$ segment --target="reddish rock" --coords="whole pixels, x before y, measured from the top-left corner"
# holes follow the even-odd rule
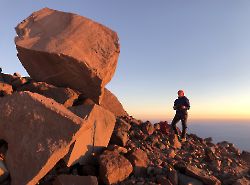
[[[129,138],[128,136],[128,132],[131,127],[131,125],[122,119],[117,119],[114,131],[111,138],[110,143],[112,144],[116,144],[120,146],[125,146]]]
[[[122,105],[115,95],[107,89],[105,87],[104,92],[104,93],[102,101],[100,105],[114,114],[114,115],[118,117],[121,116],[126,116],[128,115],[126,111],[124,109]]]
[[[128,157],[127,157],[132,164],[134,169],[133,172],[135,176],[145,176],[147,172],[147,168],[149,163],[149,159],[148,158],[147,153],[142,150],[138,148],[138,149],[135,150],[129,153]]]
[[[243,151],[240,156],[250,167],[250,152],[244,151]]]
[[[32,78],[37,81],[43,81],[61,87],[69,87],[78,90],[99,104],[101,101],[103,95],[104,87],[112,78],[117,65],[118,56],[120,51],[117,34],[108,28],[102,25],[84,17],[75,14],[58,11],[46,8],[44,8],[34,13],[19,24],[16,28],[17,36],[15,41],[19,59]]]
[[[44,97],[40,95],[29,92],[21,92],[19,93],[14,93],[13,95],[2,98],[0,102],[0,139],[4,139],[8,144],[8,150],[6,156],[6,165],[11,175],[11,185],[30,184],[36,184],[49,170],[53,168],[56,163],[67,154],[70,146],[74,141],[78,131],[86,129],[82,126],[83,120],[75,115],[64,107],[53,100]]]
[[[207,174],[206,172],[199,168],[189,165],[188,164],[185,168],[185,174],[189,176],[193,177],[203,182],[204,184],[209,185],[221,185],[221,184],[220,180],[215,177],[215,176]]]
[[[123,154],[125,154],[129,151],[125,148],[117,145],[109,145],[107,149],[111,151],[113,151]]]
[[[142,131],[145,133],[143,134],[152,135],[154,133],[155,129],[153,125],[154,124],[152,124],[148,121],[142,124],[141,125]]]
[[[10,95],[14,92],[13,91],[12,85],[2,82],[0,82],[0,97],[3,96]]]
[[[169,149],[167,152],[167,157],[169,158],[173,158],[177,155],[176,154],[174,149]]]
[[[48,84],[44,82],[32,82],[24,85],[17,89],[19,91],[28,91],[40,94],[48,98],[52,98],[53,99],[59,103],[64,105],[65,107],[69,107],[73,105],[74,101],[78,98],[78,93],[73,90],[69,88],[64,88],[56,87],[52,85]]]
[[[53,185],[98,185],[98,182],[96,177],[94,176],[82,176],[66,175],[59,175],[54,182]]]
[[[244,177],[242,178],[237,180],[233,185],[250,185],[250,180],[249,180]]]
[[[161,122],[159,123],[161,132],[164,134],[169,134],[171,131],[172,130],[171,125],[169,125],[167,121],[162,122],[164,121]]]
[[[69,109],[84,120],[86,120],[86,125],[89,125],[87,129],[80,133],[76,141],[72,146],[72,150],[68,156],[67,163],[68,167],[78,162],[81,164],[85,164],[91,156],[98,153],[103,150],[104,147],[107,147],[115,125],[116,120],[114,115],[109,111],[105,109],[100,106],[93,104],[95,105],[83,105],[71,107]]]
[[[171,144],[173,148],[178,149],[180,149],[182,145],[178,139],[177,135],[172,132],[171,133],[169,137],[171,138],[169,138],[170,140],[170,144]]]
[[[100,164],[99,171],[100,177],[102,181],[106,184],[110,185],[111,184],[115,184],[124,180],[132,173],[133,169],[132,165],[131,164],[125,157],[121,155],[117,152],[114,152],[106,150],[99,158],[99,166]]]
[[[1,80],[1,82],[3,82],[7,83],[11,85],[13,81],[17,79],[19,77],[14,76],[10,74],[6,74],[2,73],[0,74]]]

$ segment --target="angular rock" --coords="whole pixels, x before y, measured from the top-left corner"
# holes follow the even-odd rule
[[[132,173],[133,169],[132,165],[131,164],[125,157],[121,155],[117,152],[114,152],[106,150],[99,158],[99,166],[100,164],[99,171],[100,177],[102,181],[106,184],[110,185],[111,184],[115,184],[124,180]]]
[[[0,82],[0,97],[8,95],[10,95],[14,92],[13,91],[12,85],[8,84],[4,82]]]
[[[237,180],[233,185],[250,185],[250,180],[249,180],[244,177],[242,178]]]
[[[73,105],[74,101],[78,98],[78,93],[73,90],[69,88],[64,88],[56,87],[52,85],[48,84],[44,82],[31,82],[24,85],[17,89],[19,91],[28,91],[40,94],[48,98],[52,98],[53,99],[59,103],[64,105],[65,107],[69,107]]]
[[[99,104],[101,101],[103,95],[104,87],[112,78],[117,65],[118,56],[120,51],[117,34],[108,28],[102,25],[84,17],[75,14],[58,11],[46,8],[36,11],[16,27],[17,36],[15,39],[16,46],[18,53],[18,57],[30,76],[37,81],[44,81],[50,84],[60,87],[69,87],[78,90]]]
[[[240,156],[250,167],[250,152],[244,151],[243,151]]]
[[[171,169],[169,172],[168,177],[170,181],[173,185],[178,185],[178,174],[176,170],[175,169]]]
[[[152,125],[154,124],[152,124],[148,121],[142,124],[141,125],[142,131],[145,133],[143,134],[152,135],[155,130],[154,126]]]
[[[109,145],[107,148],[107,150],[113,151],[123,154],[125,154],[129,151],[125,148],[117,145]]]
[[[215,176],[207,174],[206,172],[201,169],[194,166],[188,165],[187,165],[185,169],[185,174],[189,176],[193,177],[200,180],[201,181],[205,184],[208,185],[221,185],[221,184],[220,180],[215,177]]]
[[[8,150],[6,156],[6,165],[11,175],[11,185],[30,184],[36,184],[49,170],[53,168],[56,163],[68,153],[70,146],[78,136],[78,132],[81,132],[88,127],[83,120],[75,115],[64,107],[53,100],[37,94],[29,92],[22,92],[18,93],[14,93],[13,95],[2,98],[0,102],[0,139],[2,139],[8,143]]]
[[[177,155],[176,154],[174,149],[171,149],[167,150],[167,157],[169,158],[173,158]]]
[[[128,115],[126,111],[124,109],[122,105],[115,95],[106,88],[104,89],[104,93],[102,101],[100,105],[102,106],[113,113],[114,115],[118,117],[121,116],[126,116]]]
[[[170,133],[172,129],[170,123],[169,125],[167,121],[162,122],[164,121],[161,122],[159,123],[161,132],[164,134],[169,134]]]
[[[0,81],[3,82],[7,83],[11,85],[13,81],[17,79],[19,77],[14,76],[10,74],[6,74],[2,73],[0,75],[1,80]]]
[[[134,175],[137,176],[145,176],[147,172],[147,168],[149,163],[149,159],[148,158],[147,153],[142,150],[138,148],[138,149],[135,150],[129,153],[128,157],[127,157],[132,164],[134,169],[133,170]]]
[[[94,176],[82,176],[66,175],[59,175],[54,182],[53,185],[98,185],[98,182],[96,177]]]
[[[114,131],[111,138],[110,143],[112,144],[116,144],[120,146],[125,146],[129,138],[128,136],[128,132],[131,127],[131,125],[122,119],[117,119]]]
[[[170,138],[170,144],[171,144],[173,148],[178,149],[180,149],[182,145],[179,141],[177,136],[176,133],[175,135],[173,131],[171,132],[169,138],[170,136],[169,140]]]
[[[72,112],[88,122],[89,122],[90,127],[83,132],[79,134],[79,136],[76,141],[72,146],[72,150],[69,155],[67,161],[67,165],[70,166],[78,162],[81,164],[85,164],[89,159],[92,156],[102,151],[104,147],[107,147],[115,125],[116,120],[114,115],[109,111],[95,104],[93,105],[86,105],[74,106],[69,108]]]

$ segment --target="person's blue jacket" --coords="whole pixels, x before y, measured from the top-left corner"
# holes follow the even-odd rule
[[[190,104],[189,99],[185,96],[181,97],[177,97],[179,98],[175,100],[174,105],[174,109],[176,110],[176,114],[180,114],[183,115],[187,114],[187,110],[191,109],[190,108]],[[187,107],[184,109],[181,107],[183,106]]]

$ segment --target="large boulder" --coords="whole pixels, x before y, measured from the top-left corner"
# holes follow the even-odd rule
[[[44,81],[50,84],[62,87],[69,87],[78,90],[83,93],[88,97],[92,98],[98,105],[101,101],[105,85],[110,81],[116,69],[118,57],[120,51],[117,34],[113,31],[106,27],[87,18],[75,14],[58,11],[46,8],[36,11],[16,27],[17,36],[15,41],[19,59],[32,78],[37,81]]]
[[[126,116],[128,115],[126,111],[124,109],[122,105],[116,96],[111,92],[107,89],[105,87],[104,92],[103,99],[101,103],[101,107],[102,106],[113,113],[114,115],[118,117],[121,116]]]
[[[0,139],[5,140],[8,144],[8,150],[6,156],[6,164],[11,176],[11,185],[30,184],[36,184],[49,170],[53,168],[56,163],[68,153],[70,146],[74,141],[81,129],[85,129],[83,120],[64,107],[53,100],[37,94],[29,92],[22,92],[18,93],[14,93],[13,95],[2,98],[0,102]]]
[[[124,180],[132,173],[133,169],[133,168],[130,162],[122,155],[117,152],[113,151],[106,150],[99,158],[99,172],[101,180],[106,184],[110,185],[111,184],[115,184]]]
[[[97,105],[83,107],[74,111],[76,114],[73,113],[64,106],[51,99],[35,93],[26,91],[17,93],[10,96],[3,97],[0,102],[0,138],[8,143],[8,150],[6,156],[6,164],[11,176],[11,185],[24,184],[35,184],[51,170],[60,159],[67,158],[67,165],[69,166],[84,157],[90,155],[86,151],[88,148],[90,153],[94,152],[93,147],[102,148],[107,145],[115,124],[115,116],[108,111]]]
[[[59,103],[64,105],[65,107],[69,107],[73,105],[74,101],[78,98],[78,93],[73,90],[69,88],[56,87],[50,84],[48,84],[44,82],[36,82],[32,81],[34,82],[27,83],[23,85],[16,90],[21,91],[28,91],[40,94],[48,98],[52,98],[53,99]]]
[[[74,113],[83,119],[90,123],[91,126],[86,130],[83,131],[72,146],[72,150],[69,154],[66,159],[68,167],[78,162],[81,164],[84,164],[88,162],[94,154],[100,153],[108,144],[114,128],[116,120],[114,115],[109,111],[95,104],[93,105],[81,105],[68,108]]]

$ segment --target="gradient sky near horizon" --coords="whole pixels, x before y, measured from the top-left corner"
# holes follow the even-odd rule
[[[189,113],[190,119],[241,119],[250,120],[250,16],[250,1],[216,0],[203,1],[193,0],[180,0],[174,1],[160,0],[156,1],[150,0],[128,0],[124,1],[110,0],[105,1],[99,0],[35,0],[0,0],[0,65],[5,73],[20,72],[23,76],[27,74],[17,58],[14,42],[15,31],[14,27],[33,12],[45,7],[79,14],[88,17],[109,27],[117,32],[120,39],[121,51],[116,72],[112,80],[107,87],[118,97],[129,114],[139,119],[160,120],[171,120],[174,113],[172,107],[178,89],[184,89],[192,105]]]

